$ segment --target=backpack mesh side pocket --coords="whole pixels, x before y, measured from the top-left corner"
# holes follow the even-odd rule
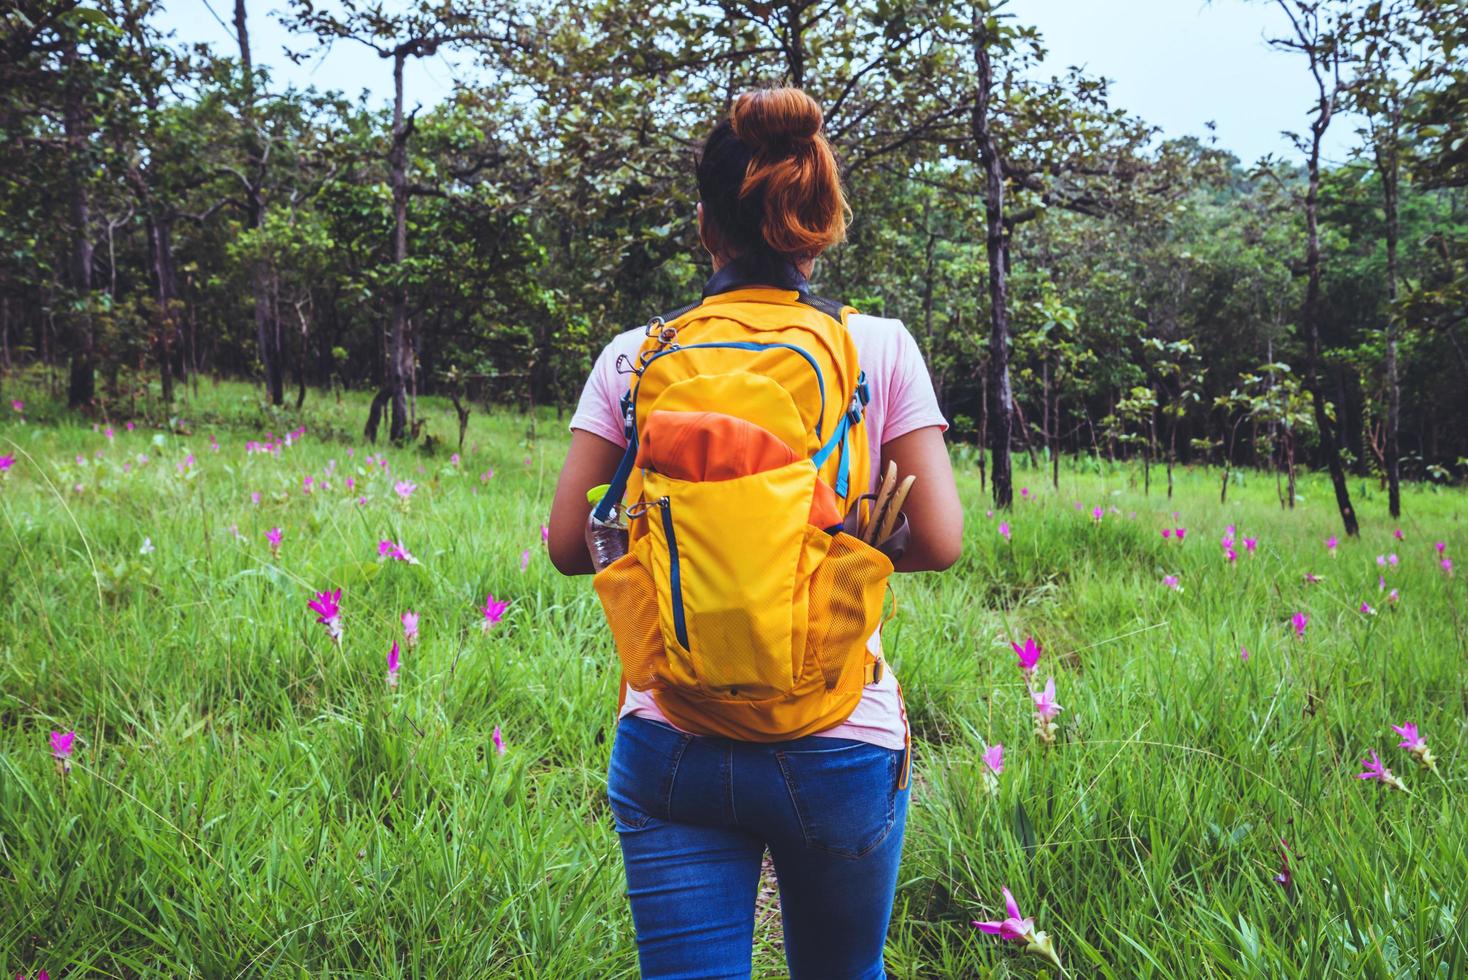
[[[810,579],[808,644],[819,666],[828,690],[835,690],[844,678],[848,684],[861,677],[861,667],[865,660],[867,641],[879,625],[887,581],[894,568],[890,560],[878,550],[846,532],[840,532],[833,537],[827,555],[815,568]],[[812,527],[814,533],[825,534]]]
[[[633,689],[644,691],[658,685],[660,669],[666,662],[664,642],[659,624],[656,588],[652,572],[640,562],[635,548],[593,576],[593,585],[601,602],[611,630],[626,682]]]

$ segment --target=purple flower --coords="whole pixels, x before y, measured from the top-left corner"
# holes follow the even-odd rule
[[[1007,541],[1011,541],[1010,525],[1006,521],[1001,521],[998,527],[999,534]]]
[[[1443,555],[1445,552],[1446,543],[1443,541],[1437,541],[1434,546],[1439,555]]]
[[[522,553],[520,560],[520,571],[524,572],[527,568],[530,561],[531,555],[530,549],[526,548]]]
[[[341,590],[337,589],[333,592],[323,592],[317,593],[315,598],[308,603],[308,608],[317,613],[319,622],[327,628],[328,633],[335,642],[340,643],[342,635],[342,626],[340,618],[340,604]]]
[[[1002,888],[1007,916],[1004,920],[985,922],[974,920],[972,926],[988,934],[998,936],[1004,940],[1025,944],[1024,951],[1040,956],[1063,971],[1052,942],[1045,932],[1035,930],[1034,920],[1023,917],[1011,893],[1007,888]]]
[[[509,604],[509,600],[496,600],[492,593],[488,593],[486,598],[485,605],[482,611],[483,615],[483,629],[486,633],[494,625],[501,621]]]
[[[1021,487],[1020,492],[1022,499],[1028,499],[1030,495],[1029,487]]]
[[[1396,528],[1394,531],[1394,538],[1397,540],[1404,540],[1404,534],[1401,528]]]
[[[280,528],[275,527],[266,532],[266,537],[273,556],[278,556],[282,541],[282,533]]]
[[[1101,506],[1097,506],[1092,509],[1091,515],[1094,523],[1100,523],[1104,516],[1105,511]]]
[[[20,400],[11,400],[11,406],[14,412],[21,413],[24,411],[24,402]]]
[[[419,615],[411,610],[402,613],[401,618],[405,639],[409,646],[415,646],[418,640]]]
[[[1178,541],[1180,542],[1184,540],[1188,530],[1184,527],[1177,527],[1174,532]]]
[[[314,482],[313,476],[305,475],[303,478],[302,487],[303,493],[308,495],[313,492]]]
[[[1163,527],[1160,532],[1161,536],[1165,539],[1170,538],[1172,534],[1173,529]]]
[[[5,473],[13,467],[15,460],[13,454],[0,456],[0,474]]]
[[[492,735],[492,741],[498,755],[503,756],[506,750],[500,727],[496,725],[493,730]]]
[[[1166,587],[1179,592],[1183,591],[1178,576],[1174,575],[1165,575],[1163,581],[1163,583]]]
[[[1392,588],[1388,594],[1387,599],[1388,603],[1394,605],[1398,603],[1400,599],[1399,590],[1396,588]]]
[[[987,922],[973,921],[971,925],[988,934],[1000,936],[1003,940],[1028,943],[1033,940],[1034,926],[1033,920],[1023,917],[1010,891],[1006,887],[1002,889],[1006,907],[1007,919]]]
[[[1022,645],[1011,640],[1011,645],[1018,658],[1019,667],[1027,674],[1033,672],[1042,652],[1042,646],[1032,637],[1027,636]]]
[[[1292,874],[1289,861],[1290,850],[1285,840],[1280,838],[1281,871],[1273,878],[1288,894],[1292,886]]]
[[[1363,767],[1363,772],[1357,774],[1357,779],[1368,780],[1376,780],[1385,786],[1406,791],[1405,786],[1382,762],[1373,748],[1367,758],[1363,758],[1360,763]]]
[[[1255,552],[1257,547],[1257,539],[1248,537],[1244,537],[1243,540],[1244,547],[1246,552],[1251,554]]]
[[[1319,584],[1324,578],[1315,574],[1306,572],[1304,576],[1304,582],[1308,585]]]
[[[541,533],[542,543],[549,543],[549,529],[547,524],[541,524]]]
[[[1359,612],[1365,615],[1376,615],[1376,610],[1366,602],[1364,600],[1360,605]]]
[[[53,757],[56,761],[58,772],[64,775],[70,771],[71,766],[69,758],[73,748],[75,737],[75,731],[62,732],[53,730],[50,734],[49,742]]]
[[[1417,726],[1413,723],[1407,722],[1400,725],[1392,725],[1391,728],[1403,738],[1398,746],[1406,750],[1424,767],[1435,772],[1436,768],[1436,761],[1429,749],[1425,740],[1420,736]]]
[[[1446,557],[1443,557],[1440,562],[1440,566],[1447,577],[1453,577],[1453,563],[1451,559]]]
[[[1002,774],[1004,770],[1004,748],[1002,743],[997,743],[988,747],[982,755],[982,759],[992,774],[997,775]]]
[[[1055,699],[1056,697],[1055,685],[1053,677],[1048,677],[1045,688],[1040,692],[1031,692],[1031,696],[1035,706],[1035,714],[1037,718],[1047,722],[1056,717],[1063,709]]]
[[[1225,550],[1225,557],[1227,562],[1234,563],[1237,561],[1237,552],[1231,547],[1227,547]]]
[[[1298,638],[1303,638],[1305,634],[1309,619],[1308,615],[1305,612],[1301,611],[1295,613],[1292,617],[1291,622]]]
[[[408,501],[417,488],[416,484],[410,481],[397,481],[394,485],[394,490],[404,502]]]
[[[397,673],[400,667],[400,657],[399,648],[395,639],[387,656],[387,683],[389,687],[393,688],[397,687],[398,682]]]
[[[1240,658],[1242,662],[1247,662],[1250,658],[1250,653],[1244,645],[1240,645]]]

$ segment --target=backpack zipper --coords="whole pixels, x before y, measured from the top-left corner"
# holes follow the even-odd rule
[[[800,346],[787,343],[762,343],[750,341],[717,341],[666,347],[654,353],[643,362],[642,371],[646,370],[656,359],[678,352],[695,349],[726,348],[759,351],[774,349],[788,349],[803,358],[814,373],[817,381],[821,404],[820,413],[817,417],[815,429],[817,439],[821,439],[826,403],[826,397],[822,372],[813,355]],[[636,392],[633,392],[633,410],[635,419]]]
[[[681,584],[680,564],[676,538],[671,511],[670,498],[665,495],[658,500],[662,513],[662,524],[667,540],[670,563],[670,585],[672,593],[672,611],[676,638],[680,645],[691,653],[687,632]]]

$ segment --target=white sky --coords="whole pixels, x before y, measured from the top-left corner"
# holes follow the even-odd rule
[[[1057,74],[1073,64],[1112,80],[1111,103],[1161,127],[1165,136],[1206,135],[1205,121],[1216,121],[1218,144],[1236,153],[1246,165],[1269,153],[1294,161],[1299,155],[1280,132],[1287,129],[1303,132],[1314,89],[1302,57],[1270,49],[1265,40],[1286,27],[1282,12],[1267,0],[1012,0],[1008,12],[1040,29],[1048,50],[1047,66]],[[255,61],[270,67],[277,82],[339,90],[353,97],[365,89],[374,101],[391,99],[391,66],[361,45],[340,42],[327,54],[294,66],[282,53],[287,44],[304,51],[310,45],[282,30],[274,13],[285,5],[278,0],[249,0],[250,32]],[[236,49],[232,31],[224,25],[232,19],[233,0],[168,0],[158,22],[185,42],[206,42],[232,54]],[[433,104],[450,90],[455,72],[462,70],[443,56],[409,61],[404,84],[409,104]],[[1326,159],[1342,162],[1358,140],[1352,118],[1336,118],[1327,134]]]

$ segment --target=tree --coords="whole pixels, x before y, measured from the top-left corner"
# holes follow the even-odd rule
[[[1310,393],[1322,451],[1325,455],[1343,525],[1348,536],[1357,536],[1360,527],[1350,498],[1335,430],[1324,395],[1320,375],[1321,342],[1320,334],[1322,266],[1318,214],[1321,143],[1344,95],[1342,72],[1346,56],[1341,15],[1321,0],[1275,0],[1290,22],[1292,34],[1270,42],[1280,48],[1299,52],[1306,57],[1317,94],[1308,139],[1295,136],[1295,143],[1306,155],[1307,189],[1302,205],[1306,224],[1306,292],[1300,318],[1306,335],[1306,384]]]

